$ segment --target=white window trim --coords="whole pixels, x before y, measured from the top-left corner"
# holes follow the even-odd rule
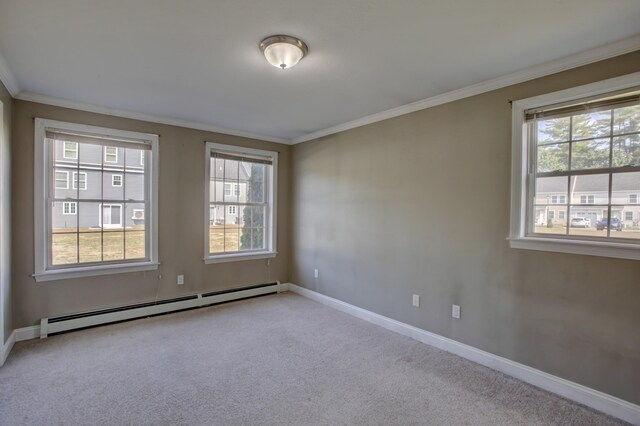
[[[587,97],[599,95],[630,88],[640,85],[640,71],[631,74],[535,97],[514,101],[512,105],[512,161],[511,184],[511,214],[509,240],[511,248],[579,254],[640,260],[640,244],[633,242],[629,243],[605,241],[575,240],[526,235],[527,205],[527,171],[528,157],[525,116],[525,111],[531,109]]]
[[[44,282],[48,281],[142,271],[156,270],[159,264],[158,257],[158,191],[159,169],[159,139],[158,135],[135,132],[36,118],[35,123],[34,152],[34,223],[35,241],[34,272],[33,276],[37,282]],[[59,128],[93,134],[105,134],[111,136],[149,141],[151,145],[151,155],[149,172],[149,198],[150,214],[145,218],[149,231],[149,261],[96,265],[59,269],[47,269],[47,215],[46,211],[47,201],[44,197],[46,185],[51,177],[45,173],[48,166],[48,154],[45,149],[45,131],[47,127]]]
[[[87,190],[88,186],[88,174],[85,172],[73,172],[72,175],[72,189],[76,190],[79,186],[79,190]],[[80,184],[79,175],[84,175],[84,187],[80,187],[79,182]]]
[[[63,141],[62,153],[64,159],[68,159],[77,160],[78,158],[78,144],[75,142]],[[67,144],[71,144],[75,145],[75,156],[71,157],[66,155],[67,149],[66,150]]]
[[[63,207],[62,212],[63,210],[63,215],[77,215],[77,202],[63,202]],[[65,206],[68,205],[69,207],[69,213],[65,213]],[[71,206],[73,206],[73,214],[71,211]]]
[[[205,145],[205,182],[204,198],[205,202],[204,207],[204,263],[209,264],[260,259],[273,258],[277,256],[277,189],[278,155],[277,151],[271,151],[240,147],[237,146],[207,142]],[[231,154],[244,154],[271,158],[272,162],[272,172],[269,177],[269,186],[270,190],[268,194],[270,208],[268,211],[268,226],[271,231],[266,234],[266,249],[259,251],[226,253],[213,255],[209,253],[210,190],[210,167],[211,151],[219,151],[228,152]]]
[[[104,162],[107,163],[111,163],[113,164],[118,163],[118,148],[116,147],[111,147],[105,146],[104,153]],[[107,149],[109,148],[111,148],[115,149],[115,160],[113,161],[107,159],[108,157]]]
[[[59,171],[54,171],[54,189],[69,189],[69,173],[70,172],[62,170],[64,171],[57,170]],[[65,182],[65,187],[57,187],[57,184],[58,180],[56,176],[57,173],[63,173],[66,175]]]
[[[121,174],[113,174],[112,177],[112,187],[122,187],[123,180],[123,175]],[[120,179],[120,184],[118,185],[115,184],[116,179],[114,178],[119,177]]]
[[[123,204],[113,203],[99,203],[99,223],[100,227],[107,228],[116,228],[123,227]],[[118,224],[106,224],[108,225],[103,224],[103,216],[104,208],[107,207],[111,208],[115,206],[120,207],[119,222]]]

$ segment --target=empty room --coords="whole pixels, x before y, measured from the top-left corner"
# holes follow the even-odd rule
[[[337,0],[0,0],[0,425],[640,425],[640,4],[637,0],[443,1]]]

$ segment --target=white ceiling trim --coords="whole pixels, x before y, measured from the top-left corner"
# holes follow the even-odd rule
[[[230,135],[284,144],[289,144],[292,142],[288,139],[256,134],[239,130],[225,128],[203,123],[194,122],[166,117],[146,114],[106,107],[54,97],[47,96],[29,92],[21,91],[14,98],[21,100],[28,101],[78,110],[137,120],[169,125]]]
[[[291,144],[297,144],[359,127],[421,110],[495,90],[538,78],[632,52],[640,49],[640,34],[622,40],[552,61],[520,71],[468,86],[401,106],[367,116],[348,122],[309,133],[291,140]]]
[[[0,54],[0,80],[5,86],[11,95],[14,97],[21,91],[15,78],[2,54]]]

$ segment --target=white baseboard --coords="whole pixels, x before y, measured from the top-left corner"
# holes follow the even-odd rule
[[[132,319],[189,308],[193,308],[245,298],[265,294],[273,291],[273,288],[262,287],[253,289],[241,290],[235,292],[209,296],[203,296],[198,293],[198,298],[171,304],[156,305],[151,307],[138,309],[133,312],[120,312],[102,315],[105,318],[96,317],[88,319],[83,319],[67,321],[65,325],[53,324],[44,321],[44,330],[42,325],[32,326],[16,329],[11,334],[9,338],[2,348],[0,355],[0,367],[3,365],[11,350],[15,342],[25,341],[42,337],[46,337],[48,333],[71,330],[77,328],[103,324],[116,321]],[[283,284],[277,281],[276,291],[279,293],[288,290],[288,284]]]
[[[2,347],[2,351],[0,354],[0,367],[3,366],[8,356],[16,341],[16,333],[14,330],[10,335],[6,342],[4,343]]]
[[[395,320],[304,288],[291,283],[286,284],[288,290],[356,317],[427,344],[457,355],[506,374],[543,389],[592,408],[636,425],[640,425],[640,406],[634,404],[621,399],[516,362],[456,341]]]
[[[21,328],[14,330],[15,336],[15,341],[18,342],[26,340],[35,339],[40,337],[40,326],[31,326],[27,327]]]

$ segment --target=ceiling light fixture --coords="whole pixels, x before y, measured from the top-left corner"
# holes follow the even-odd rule
[[[275,35],[265,38],[260,44],[260,49],[269,63],[276,67],[283,69],[289,69],[296,65],[308,52],[308,47],[302,40],[288,35]]]

